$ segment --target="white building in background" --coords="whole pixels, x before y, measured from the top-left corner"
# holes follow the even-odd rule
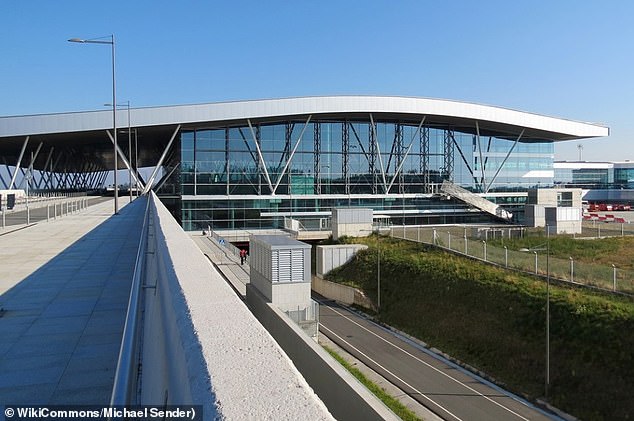
[[[573,187],[583,189],[582,200],[588,202],[619,204],[634,204],[634,161],[625,160],[612,162],[606,161],[595,162],[585,161],[554,161],[555,185],[563,187]]]

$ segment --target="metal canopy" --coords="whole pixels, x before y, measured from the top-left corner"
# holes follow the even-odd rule
[[[522,132],[521,142],[563,141],[609,135],[609,128],[600,125],[578,122],[489,106],[453,101],[418,98],[362,96],[334,96],[277,99],[131,109],[133,128],[137,134],[139,167],[155,166],[179,123],[182,130],[223,127],[248,127],[249,121],[253,124],[284,123],[293,122],[304,124],[311,115],[313,121],[368,122],[368,115],[372,115],[375,122],[396,122],[417,127],[425,117],[424,127],[443,129],[485,137],[492,136],[514,142]],[[5,117],[0,117],[0,156],[9,162],[17,162],[26,136],[30,137],[28,154],[41,143],[43,153],[39,154],[32,167],[40,171],[47,164],[48,152],[54,147],[56,156],[61,154],[65,160],[65,168],[69,171],[85,171],[87,160],[100,169],[112,169],[114,165],[112,145],[106,131],[112,129],[112,114],[109,110],[71,113]],[[127,127],[127,116],[120,112],[117,116],[117,127]],[[120,140],[122,150],[126,140]],[[118,168],[123,169],[125,164],[120,163]]]

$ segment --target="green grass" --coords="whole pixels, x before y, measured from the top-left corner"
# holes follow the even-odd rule
[[[551,256],[566,259],[572,257],[576,261],[608,266],[614,265],[621,269],[634,270],[634,237],[615,237],[590,240],[576,239],[569,236],[551,236],[549,241]],[[522,248],[532,248],[540,246],[545,247],[548,237],[543,234],[523,238],[490,240],[488,244],[499,247],[507,246],[511,250],[518,250]]]
[[[544,397],[545,349],[545,306],[546,290],[544,282],[535,278],[472,261],[419,244],[382,237],[380,241],[381,257],[381,311],[379,319],[420,339],[489,374],[511,390],[535,398]],[[587,420],[630,419],[634,416],[634,399],[630,396],[634,386],[634,304],[629,298],[551,285],[551,355],[549,402],[567,412]],[[369,249],[361,252],[348,264],[328,274],[330,280],[360,287],[376,302],[377,288],[377,237],[345,240],[367,244]]]
[[[375,395],[398,416],[403,420],[408,421],[412,421],[421,420],[416,415],[399,401],[390,395],[383,389],[371,381],[358,369],[352,365],[333,350],[326,346],[322,347],[332,356],[347,370],[365,386],[369,390]]]

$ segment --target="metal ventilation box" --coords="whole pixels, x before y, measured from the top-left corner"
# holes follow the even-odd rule
[[[251,235],[249,248],[250,272],[250,282],[268,301],[274,304],[283,311],[295,310],[299,307],[304,308],[311,303],[311,280],[310,276],[311,262],[311,246],[286,236],[276,235]]]

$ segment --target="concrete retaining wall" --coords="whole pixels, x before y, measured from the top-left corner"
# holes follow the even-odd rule
[[[356,288],[328,281],[317,277],[313,277],[312,282],[312,289],[319,294],[326,298],[340,302],[349,305],[355,304],[369,309],[376,310],[374,304],[363,292]]]
[[[322,277],[333,269],[334,269],[343,265],[350,261],[359,250],[367,249],[369,246],[354,244],[343,244],[339,245],[319,245],[316,249],[316,271],[317,275]]]
[[[316,393],[326,405],[336,419],[341,420],[400,420],[397,416],[361,384],[319,345],[306,335],[282,312],[266,301],[253,285],[249,284],[247,288],[247,302],[253,313],[284,350]]]

